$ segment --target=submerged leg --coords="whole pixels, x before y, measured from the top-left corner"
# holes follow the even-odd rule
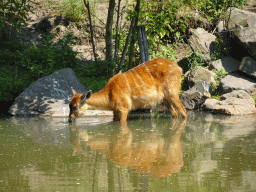
[[[119,110],[121,111],[116,110],[115,112],[114,110],[114,116],[113,121],[115,121],[126,122],[127,118],[127,116],[129,112],[128,110]]]
[[[171,108],[176,108],[174,109],[170,109],[172,112],[172,114],[174,110],[175,111],[174,113],[174,117],[178,117],[179,116],[175,114],[179,112],[177,112],[178,110],[181,114],[183,118],[187,118],[187,113],[185,108],[181,102],[179,98],[179,95],[170,95],[168,99],[169,104],[170,103],[169,105],[171,105]]]
[[[120,121],[120,112],[118,111],[113,111],[114,114],[113,121]]]
[[[174,118],[178,118],[178,112],[176,108],[175,109],[171,102],[167,101],[164,103],[166,103],[166,107],[170,110]]]

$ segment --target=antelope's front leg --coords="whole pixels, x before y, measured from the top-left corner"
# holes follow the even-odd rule
[[[126,122],[127,120],[127,116],[129,112],[128,110],[119,110],[121,111],[115,110],[114,112],[114,116],[113,121],[115,121]]]

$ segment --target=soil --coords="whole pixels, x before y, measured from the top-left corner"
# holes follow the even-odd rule
[[[29,43],[37,44],[41,43],[43,39],[41,34],[47,33],[51,33],[54,37],[53,41],[56,42],[62,39],[67,33],[71,33],[76,40],[76,45],[72,46],[73,50],[79,52],[79,56],[81,61],[94,61],[94,56],[92,48],[91,39],[90,28],[89,21],[86,21],[77,23],[72,21],[68,18],[66,18],[60,15],[56,15],[56,8],[45,8],[42,3],[41,6],[34,7],[33,11],[34,13],[29,12],[28,19],[26,24],[22,26],[20,37],[25,44],[31,44]],[[96,10],[100,10],[96,16],[96,22],[94,22],[98,24],[93,25],[94,33],[94,39],[96,46],[96,52],[98,56],[98,59],[104,60],[105,58],[104,47],[105,49],[105,25],[107,16],[108,4],[106,3],[96,4],[97,7]],[[50,25],[45,25],[45,21],[40,28],[41,22],[44,20],[50,22]]]

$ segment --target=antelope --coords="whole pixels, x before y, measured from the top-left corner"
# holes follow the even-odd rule
[[[180,87],[181,85],[182,69],[176,62],[163,58],[157,58],[137,66],[125,72],[117,74],[111,78],[103,89],[94,93],[90,90],[82,94],[78,93],[72,88],[73,97],[72,98],[69,105],[70,111],[69,118],[69,122],[74,121],[79,116],[85,113],[89,109],[108,110],[112,110],[114,115],[113,120],[115,121],[126,122],[128,113],[132,110],[143,108],[151,108],[163,102],[164,102],[166,106],[171,112],[174,118],[178,118],[178,112],[180,112],[183,118],[187,118],[186,110],[181,102],[179,98]]]

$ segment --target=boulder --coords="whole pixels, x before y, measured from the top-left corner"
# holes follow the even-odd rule
[[[219,23],[217,25],[217,31],[220,33],[224,31],[225,31],[225,22],[223,21],[219,21]]]
[[[69,108],[68,104],[72,96],[71,86],[77,91],[82,93],[87,91],[85,88],[76,77],[72,69],[67,68],[58,71],[46,77],[40,78],[23,91],[15,100],[14,104],[10,108],[8,112],[13,115],[37,115],[60,116],[68,116],[69,112]]]
[[[237,90],[230,93],[225,94],[221,96],[221,100],[222,98],[223,100],[216,102],[214,106],[212,111],[213,113],[217,113],[229,115],[244,115],[253,114],[256,112],[255,107],[255,103],[253,98],[246,92],[242,90]]]
[[[219,98],[222,100],[228,99],[229,98],[233,98],[231,97],[235,98],[248,99],[252,99],[252,98],[246,91],[242,90],[235,90],[229,93],[224,94]]]
[[[204,103],[207,98],[211,97],[211,93],[212,89],[211,85],[208,82],[204,81],[198,81],[192,88],[186,91],[181,94],[180,99],[186,109],[199,109],[203,103]]]
[[[198,56],[202,56],[206,62],[210,62],[211,60],[211,55],[217,51],[218,49],[217,50],[215,39],[216,41],[216,36],[213,35],[209,33],[202,28],[198,28],[196,29],[190,29],[192,35],[189,40],[189,42],[194,51]]]
[[[249,75],[253,77],[256,77],[256,62],[253,58],[249,57],[244,57],[241,62],[239,69],[241,71],[248,74]]]
[[[203,104],[202,103],[201,109],[205,111],[213,111],[213,109],[215,105],[218,101],[218,100],[210,98],[208,98],[208,100],[207,98]]]
[[[253,96],[256,95],[256,80],[254,80],[250,78],[233,73],[230,73],[222,79],[221,80],[219,86],[220,93],[223,94],[231,92],[234,90],[242,90],[246,91],[249,95]]]
[[[215,69],[216,70],[221,70],[221,69],[228,73],[236,71],[239,69],[240,61],[232,58],[233,57],[224,57],[220,59],[212,62],[210,63],[208,69],[211,70]]]
[[[256,13],[254,13],[246,11],[236,8],[231,7],[227,9],[227,13],[229,20],[227,21],[228,23],[228,30],[233,30],[234,33],[239,44],[243,46],[254,59],[256,59],[256,37],[255,33],[256,21]]]
[[[196,82],[201,81],[205,81],[211,84],[212,85],[216,84],[215,83],[215,78],[216,74],[209,70],[199,66],[196,66],[196,67],[186,73],[184,76],[188,80],[189,84],[194,85]]]

